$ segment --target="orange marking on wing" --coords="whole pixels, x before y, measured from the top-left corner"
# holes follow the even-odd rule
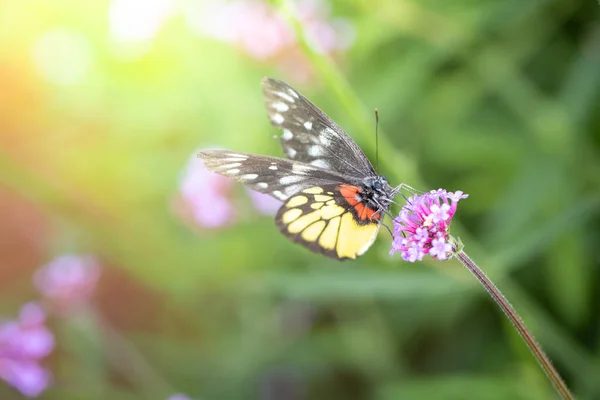
[[[377,211],[365,206],[362,202],[359,202],[356,198],[362,191],[361,189],[355,186],[349,185],[339,185],[339,189],[342,196],[343,196],[350,206],[354,207],[357,212],[358,217],[362,220],[379,220],[382,214]]]
[[[368,218],[370,220],[374,220],[372,219],[379,220],[381,217],[381,213],[376,210],[370,209],[372,208],[365,207],[366,213],[366,218]],[[364,219],[366,219],[365,218],[361,218]]]
[[[361,193],[361,189],[355,186],[349,185],[339,185],[339,189],[341,194],[351,206],[354,206],[358,204],[358,200],[356,200],[356,196],[360,193]]]

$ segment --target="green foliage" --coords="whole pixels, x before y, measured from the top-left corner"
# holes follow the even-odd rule
[[[235,47],[189,33],[181,17],[169,20],[144,54],[128,58],[106,37],[106,3],[56,1],[0,4],[0,80],[8,96],[0,95],[0,186],[44,215],[35,225],[52,227],[40,243],[45,259],[67,251],[99,254],[109,279],[100,293],[98,307],[107,321],[55,321],[61,350],[50,363],[58,379],[44,399],[109,398],[113,399],[164,398],[177,391],[199,399],[548,399],[553,391],[511,327],[472,278],[454,262],[410,265],[388,255],[389,237],[385,231],[364,258],[342,264],[319,257],[285,240],[270,219],[253,210],[242,190],[235,195],[241,218],[234,226],[213,231],[197,227],[174,211],[181,170],[198,147],[215,146],[280,156],[280,151],[264,111],[259,82],[263,75],[287,80],[338,121],[373,159],[375,152],[373,108],[380,109],[380,168],[393,185],[404,182],[423,191],[440,187],[471,194],[460,206],[455,227],[469,253],[507,295],[580,399],[600,398],[600,340],[598,230],[600,203],[600,5],[593,1],[519,0],[489,2],[424,0],[334,1],[332,15],[348,18],[357,31],[354,46],[334,59],[314,51],[306,42],[300,46],[312,78],[301,83],[273,60],[256,61]],[[37,37],[56,26],[74,30],[90,43],[93,64],[87,76],[75,85],[56,86],[37,76],[29,58]],[[28,299],[30,272],[17,280],[18,288],[1,293],[2,313],[14,315],[15,304]],[[267,397],[265,388],[279,385],[305,397]],[[274,6],[290,17],[289,3],[276,1]],[[10,399],[16,395],[2,386],[0,397]],[[300,36],[305,28],[296,22]]]

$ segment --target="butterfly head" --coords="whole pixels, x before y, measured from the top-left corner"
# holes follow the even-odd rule
[[[382,209],[387,210],[391,202],[391,193],[392,189],[384,175],[380,175],[378,176],[370,176],[364,179],[364,191],[362,195],[368,207],[377,210]]]

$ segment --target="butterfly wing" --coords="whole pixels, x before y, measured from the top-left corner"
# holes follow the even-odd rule
[[[197,155],[202,158],[207,169],[222,175],[239,181],[252,189],[272,196],[280,200],[284,201],[294,194],[308,187],[341,183],[345,181],[344,176],[331,171],[291,160],[274,157],[243,153],[226,150],[204,150]]]
[[[372,165],[359,147],[343,130],[324,113],[307,99],[288,85],[281,81],[265,78],[262,84],[269,118],[274,126],[283,130],[280,142],[290,160],[273,157],[234,152],[226,150],[209,150],[198,153],[208,169],[227,177],[235,179],[260,192],[265,193],[285,202],[276,215],[276,223],[282,233],[311,250],[336,259],[353,259],[362,254],[372,245],[380,228],[381,210],[373,210],[366,207],[360,195],[364,178],[376,175]]]
[[[311,250],[339,260],[354,259],[364,253],[373,243],[378,233],[380,227],[379,220],[381,216],[374,210],[369,211],[364,207],[357,206],[354,196],[361,190],[357,187],[344,184],[309,187],[291,196],[279,210],[276,216],[276,223],[281,232],[295,242],[299,243]]]
[[[285,153],[290,159],[323,168],[328,168],[348,176],[362,177],[376,174],[373,167],[363,152],[356,144],[339,126],[317,107],[302,95],[285,83],[271,78],[263,78],[262,85],[266,106],[272,125],[283,130],[280,140]]]
[[[286,159],[222,150],[208,150],[198,153],[208,169],[227,177],[235,179],[260,192],[265,193],[285,202],[276,214],[276,223],[282,233],[294,241],[303,245],[309,249],[336,259],[353,259],[362,254],[369,248],[376,238],[380,225],[381,212],[370,209],[356,199],[360,192],[360,180],[350,179],[333,171]]]

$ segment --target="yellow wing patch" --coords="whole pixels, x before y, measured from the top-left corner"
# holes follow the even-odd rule
[[[302,210],[298,209],[292,209],[287,211],[283,214],[281,218],[282,220],[285,224],[289,224],[294,221],[299,217],[302,215]]]
[[[314,198],[315,201],[318,202],[326,202],[334,199],[330,196],[326,195],[315,195]]]
[[[302,231],[302,238],[309,242],[315,242],[319,237],[323,231],[327,224],[326,222],[321,220],[321,221],[316,222],[311,225],[307,228]]]
[[[301,192],[308,194],[319,194],[323,192],[323,188],[319,187],[313,187],[304,190]]]
[[[285,206],[288,208],[297,207],[308,202],[308,198],[306,196],[298,195],[300,196],[295,196],[289,199]]]
[[[308,228],[312,224],[317,221],[321,219],[320,210],[318,210],[313,212],[305,214],[299,217],[295,220],[289,224],[287,228],[289,233],[295,234],[300,232]]]
[[[356,258],[356,256],[361,255],[371,246],[375,239],[379,229],[379,224],[359,225],[356,221],[351,213],[347,212],[341,217],[341,224],[339,232],[337,247],[336,249],[339,257]]]
[[[318,244],[325,249],[330,250],[334,250],[338,239],[338,234],[340,223],[341,217],[336,217],[331,219],[324,230],[319,239]]]
[[[302,244],[314,251],[322,253],[337,259],[353,259],[362,254],[371,246],[375,239],[379,230],[379,222],[366,223],[357,221],[353,213],[337,203],[333,195],[323,194],[324,190],[318,186],[304,190],[296,196],[290,198],[279,211],[276,220],[281,231],[293,240]]]

